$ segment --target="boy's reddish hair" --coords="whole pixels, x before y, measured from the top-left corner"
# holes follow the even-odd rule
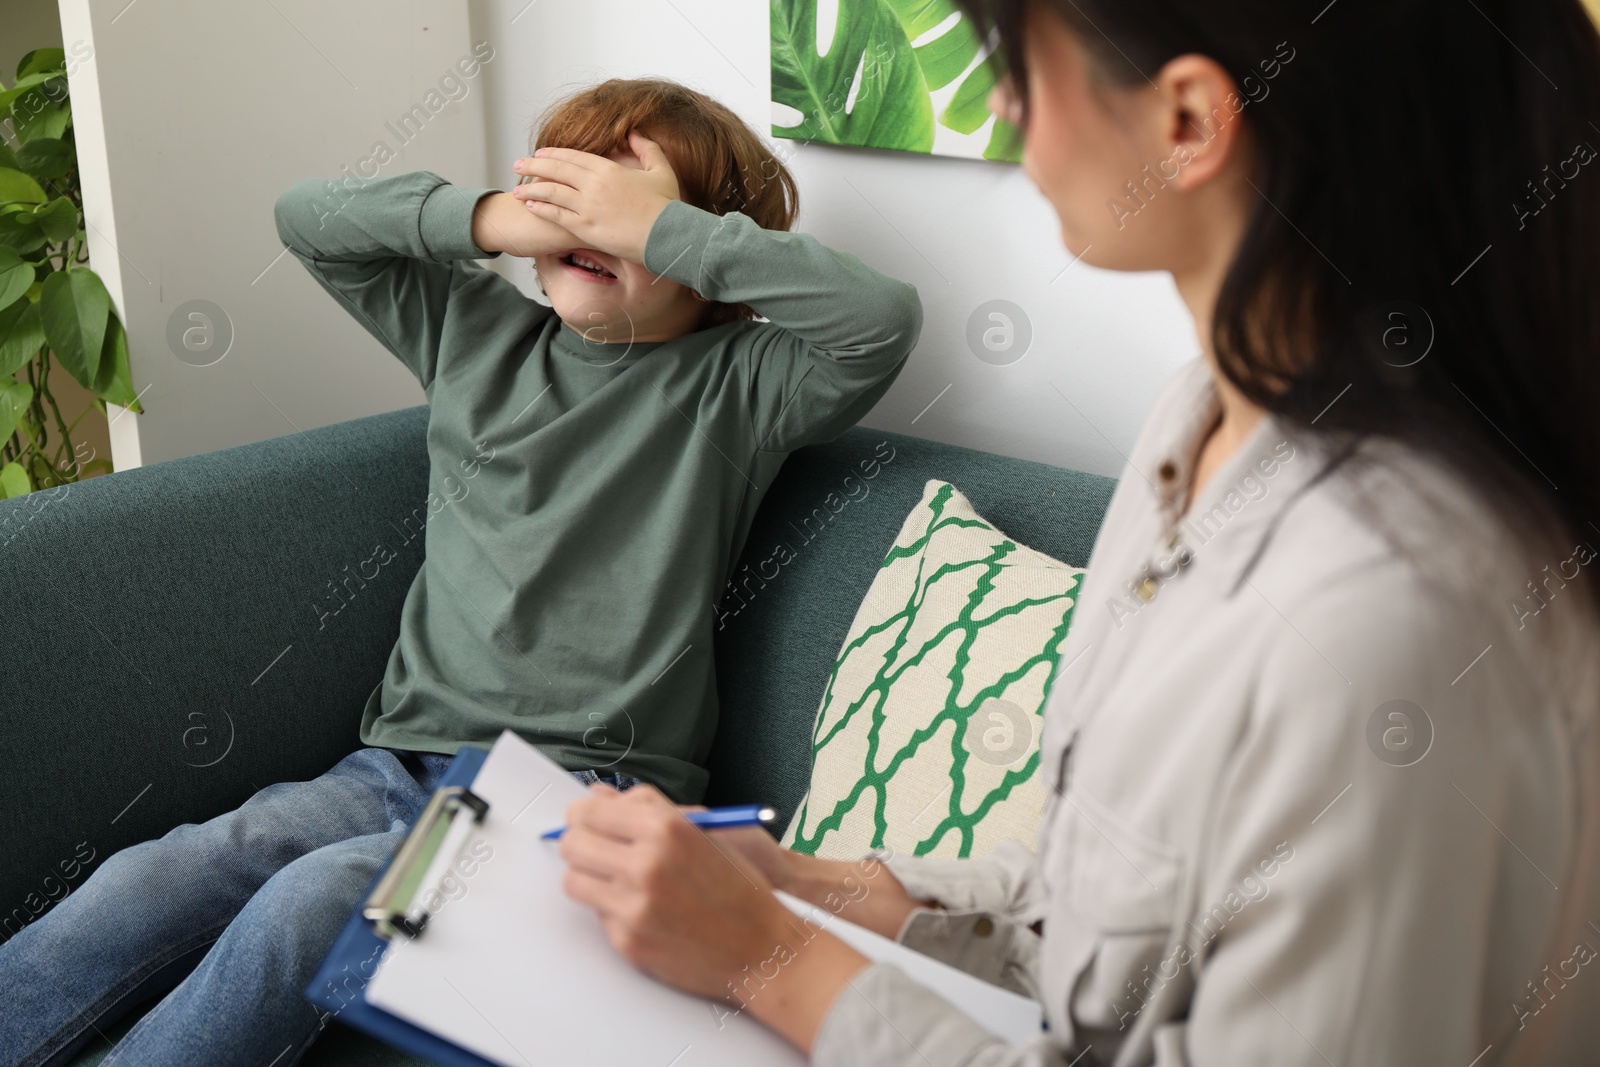
[[[798,189],[792,176],[759,136],[726,106],[699,92],[664,79],[611,79],[556,100],[536,121],[533,149],[550,146],[606,155],[618,148],[628,150],[628,133],[635,128],[660,144],[677,177],[682,200],[719,216],[738,211],[768,230],[792,230],[798,211]],[[748,305],[711,302],[701,320],[700,328],[758,316]]]

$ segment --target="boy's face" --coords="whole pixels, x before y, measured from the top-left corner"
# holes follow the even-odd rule
[[[592,345],[619,345],[676,339],[693,331],[706,305],[692,290],[666,277],[656,275],[641,265],[584,247],[575,247],[533,257],[540,284],[559,318]],[[643,169],[641,161],[625,146],[609,153],[607,158],[630,168]],[[609,351],[598,358],[607,362],[615,356]]]

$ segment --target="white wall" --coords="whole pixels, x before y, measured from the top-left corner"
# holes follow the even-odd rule
[[[778,141],[795,155],[791,165],[801,186],[801,229],[917,286],[926,310],[921,343],[895,384],[863,424],[1065,466],[1115,475],[1162,381],[1178,364],[1198,353],[1191,322],[1168,275],[1121,275],[1071,263],[1059,241],[1053,214],[1018,167],[1007,164]],[[662,76],[681,81],[721,99],[765,134],[769,127],[768,4],[761,0],[470,0],[474,35],[488,34],[503,57],[487,71],[490,183],[513,184],[512,161],[529,150],[529,122],[555,93],[607,77]],[[981,303],[999,297],[1021,306],[1035,330],[1030,351],[1014,365],[994,366],[975,358],[966,343],[967,319]],[[496,263],[529,293],[534,292],[525,263]]]
[[[270,3],[218,3],[199,0],[61,0],[63,40],[86,43],[93,55],[70,75],[92,266],[105,280],[128,328],[133,383],[147,414],[136,416],[112,407],[112,454],[117,469],[284,434],[423,401],[415,379],[321,290],[277,238],[272,209],[276,194],[302,178],[353,171],[381,140],[398,154],[376,174],[433,168],[463,183],[482,183],[486,177],[482,73],[464,80],[468,93],[440,108],[407,144],[386,126],[424,97],[471,47],[463,0],[274,0]],[[220,307],[233,332],[232,346],[220,360],[168,343],[168,321],[192,299]]]
[[[612,75],[673,77],[720,98],[763,132],[769,125],[768,4],[761,0],[364,0],[218,4],[192,0],[61,0],[64,40],[88,42],[94,54],[71,78],[93,259],[128,322],[133,379],[148,414],[119,414],[111,428],[117,468],[266,438],[422,401],[409,374],[321,291],[278,241],[270,211],[277,193],[299,179],[353,169],[380,139],[400,153],[380,174],[425,168],[467,184],[512,185],[511,161],[528,150],[529,121],[557,92]],[[927,312],[921,345],[866,424],[1101,473],[1116,473],[1161,380],[1197,350],[1186,313],[1167,277],[1117,275],[1070,263],[1057,238],[1052,214],[1017,166],[783,141],[802,189],[802,229],[918,286]],[[981,303],[998,297],[1021,306],[1035,331],[1030,353],[1014,365],[992,366],[974,357],[965,339],[968,318]],[[231,351],[209,367],[182,360],[168,340],[168,321],[191,299],[220,306],[235,331]],[[480,40],[493,47],[493,58],[408,146],[387,128]],[[495,266],[532,293],[527,264],[502,258]]]

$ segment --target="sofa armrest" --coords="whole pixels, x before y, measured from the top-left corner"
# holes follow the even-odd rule
[[[398,630],[400,607],[422,558],[427,482],[425,405],[124,472],[0,503],[0,610],[9,623],[8,660],[0,674],[0,809],[6,813],[6,862],[0,865],[0,941],[8,938],[81,882],[100,860],[123,847],[235,808],[262,785],[317,776],[357,746],[361,708],[382,675]],[[371,558],[380,541],[397,554],[374,574]]]

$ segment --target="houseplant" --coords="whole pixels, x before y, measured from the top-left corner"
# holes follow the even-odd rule
[[[81,414],[69,425],[51,392],[50,375],[62,369],[89,390],[102,417],[107,401],[140,413],[142,409],[132,389],[125,332],[102,281],[87,265],[88,252],[68,89],[68,60],[63,48],[30,51],[19,63],[13,87],[0,86],[0,316],[0,499],[76,480],[97,470],[110,470],[110,459],[81,457],[71,438]],[[90,57],[85,46],[74,47],[73,66]]]

